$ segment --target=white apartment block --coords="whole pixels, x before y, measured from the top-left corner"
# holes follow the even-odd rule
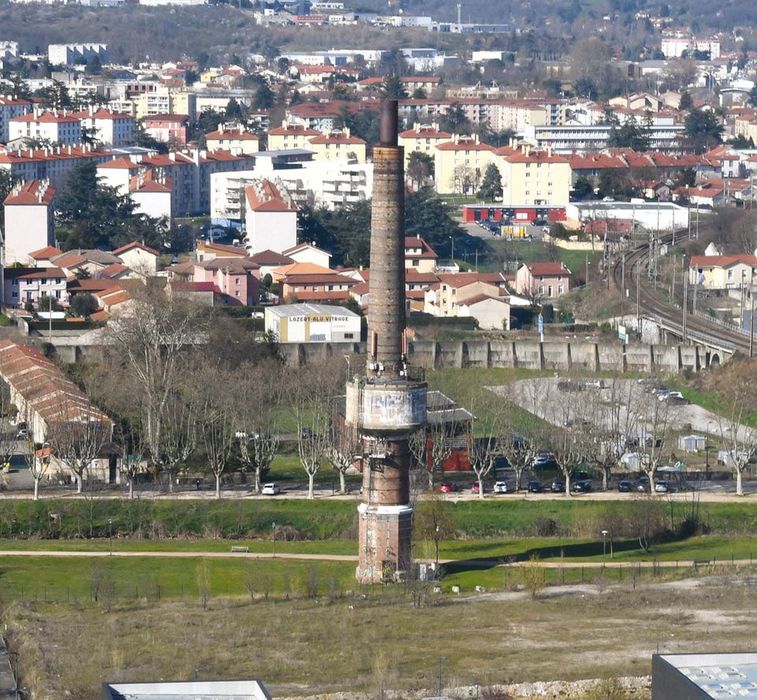
[[[30,149],[12,148],[0,149],[0,167],[10,173],[11,177],[20,180],[48,180],[57,190],[64,185],[66,174],[79,163],[90,161],[100,163],[111,159],[111,154],[108,150],[94,148],[89,145],[82,145],[76,146],[68,145],[49,148]]]
[[[85,64],[96,56],[102,64],[107,63],[108,55],[107,45],[98,43],[81,43],[77,44],[50,44],[48,47],[48,60],[51,65],[71,65],[84,63]]]
[[[65,111],[40,112],[36,111],[9,119],[9,141],[25,138],[47,141],[52,144],[69,145],[81,143],[81,124],[78,117],[72,113]]]
[[[348,203],[352,203],[370,198],[373,184],[373,163],[353,163],[333,161],[307,161],[299,163],[297,167],[274,168],[268,159],[257,154],[255,170],[211,175],[211,218],[214,223],[232,225],[242,220],[242,193],[245,187],[262,178],[268,179],[281,190],[286,191],[293,201],[299,204],[310,204],[333,209]]]
[[[661,51],[666,58],[680,58],[685,51],[690,58],[693,51],[709,52],[711,60],[719,59],[721,50],[720,41],[715,39],[702,39],[677,35],[673,36],[663,37],[661,43]]]
[[[548,126],[529,126],[524,129],[524,140],[540,149],[551,149],[557,153],[584,153],[607,148],[611,125],[570,125]],[[680,148],[685,129],[684,124],[652,124],[650,131],[650,146],[652,150],[666,151],[674,151]]]
[[[10,96],[4,96],[0,95],[0,143],[6,143],[9,139],[9,129],[8,127],[10,119],[24,115],[32,110],[32,105],[28,100],[20,99]]]
[[[129,114],[116,112],[103,108],[97,109],[90,106],[89,110],[77,113],[81,125],[94,132],[96,140],[100,143],[114,147],[127,146],[133,144],[134,138],[135,118]]]
[[[5,226],[3,256],[2,264],[7,267],[16,263],[26,265],[30,263],[29,253],[54,244],[54,223],[53,202],[55,191],[47,181],[33,180],[17,184],[6,198],[4,202]]]

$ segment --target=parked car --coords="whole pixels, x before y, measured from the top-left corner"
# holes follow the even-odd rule
[[[457,491],[457,486],[450,482],[442,482],[437,489],[441,493],[451,493]]]
[[[532,468],[540,469],[557,468],[557,462],[555,456],[550,452],[540,452],[535,457],[532,463]]]
[[[656,480],[654,487],[654,491],[657,493],[667,493],[673,491],[672,485],[668,481],[664,480]]]
[[[480,491],[479,483],[478,482],[474,482],[471,487],[471,493],[476,494],[478,494]]]
[[[644,475],[639,477],[636,486],[636,490],[640,492],[644,492],[649,490],[649,481],[648,476]]]
[[[632,483],[627,480],[622,480],[618,482],[618,488],[617,486],[619,492],[627,493],[632,491]]]
[[[555,480],[551,483],[550,490],[554,493],[562,493],[565,489],[565,485],[563,481],[559,480]]]
[[[280,487],[275,483],[271,482],[263,485],[262,490],[262,495],[274,496],[280,494]]]
[[[528,482],[527,487],[528,492],[533,493],[542,493],[544,489],[543,485],[539,481],[533,480]]]
[[[571,490],[576,493],[589,493],[592,489],[591,482],[587,480],[582,480],[574,482],[571,486]]]
[[[494,483],[493,492],[499,494],[503,494],[508,493],[507,483],[503,481],[498,481]]]

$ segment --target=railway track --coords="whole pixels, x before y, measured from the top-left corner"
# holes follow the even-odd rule
[[[750,341],[749,336],[731,330],[701,317],[686,313],[685,329],[683,310],[679,307],[663,302],[648,291],[641,280],[646,279],[649,253],[648,246],[644,244],[625,252],[625,281],[622,259],[617,261],[613,269],[613,279],[617,289],[624,295],[623,285],[630,292],[625,304],[625,313],[636,309],[637,297],[640,315],[662,322],[665,327],[685,340],[696,341],[733,352],[737,351],[749,355]],[[674,233],[659,236],[659,242],[663,244],[672,243]],[[682,234],[678,232],[679,240]]]

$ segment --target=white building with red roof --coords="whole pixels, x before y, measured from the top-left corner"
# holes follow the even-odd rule
[[[130,114],[113,111],[102,107],[98,109],[91,107],[87,110],[80,111],[75,114],[79,119],[82,126],[93,132],[94,138],[100,143],[115,147],[132,145],[134,141],[135,118]]]
[[[81,122],[75,114],[66,110],[59,110],[39,112],[35,111],[11,118],[8,123],[9,136],[8,140],[13,141],[24,138],[47,141],[53,144],[70,145],[81,143]]]
[[[10,119],[24,115],[32,110],[32,105],[30,101],[9,96],[0,95],[0,143],[6,143],[9,139],[9,123]]]
[[[696,255],[691,257],[689,268],[689,283],[707,289],[718,290],[752,288],[757,284],[757,256],[753,255],[743,254],[741,255]]]
[[[250,256],[266,250],[282,253],[296,244],[297,238],[297,206],[285,191],[280,190],[269,180],[259,179],[244,188],[246,237],[249,245]]]
[[[296,149],[309,149],[309,139],[320,135],[319,131],[305,126],[301,124],[294,124],[290,123],[285,120],[280,127],[276,127],[269,129],[267,137],[267,147],[269,151]]]
[[[56,190],[46,181],[32,180],[15,185],[4,201],[5,224],[3,256],[3,264],[7,266],[17,263],[27,264],[31,253],[41,248],[54,245],[54,220],[53,201]]]
[[[404,243],[405,257],[405,268],[414,270],[422,274],[435,272],[438,256],[425,240],[419,237],[405,237]]]
[[[88,144],[75,146],[70,145],[29,149],[25,148],[0,148],[0,168],[6,170],[15,180],[49,180],[52,186],[58,188],[63,187],[67,173],[79,164],[89,162],[102,163],[112,158],[109,151],[93,147]]]

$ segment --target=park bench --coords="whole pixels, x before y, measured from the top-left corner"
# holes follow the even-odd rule
[[[249,547],[247,546],[232,546],[231,548],[231,552],[234,553],[248,553],[249,551]]]

